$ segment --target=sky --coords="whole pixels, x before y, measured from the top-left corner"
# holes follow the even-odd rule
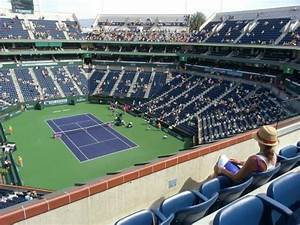
[[[216,12],[221,12],[245,10],[278,7],[300,5],[300,0],[34,0],[36,7],[39,11],[50,12],[74,12],[79,19],[91,18],[95,18],[97,14],[101,13],[108,14],[176,14],[193,13],[199,11],[204,13],[208,17]],[[0,0],[1,7],[10,7],[9,0]]]

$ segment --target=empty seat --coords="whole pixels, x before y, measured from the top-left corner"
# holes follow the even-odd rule
[[[288,171],[294,167],[300,160],[300,155],[296,146],[292,145],[289,145],[280,150],[278,158],[281,165],[280,169],[278,172],[278,174],[282,174]]]
[[[218,193],[219,195],[218,199],[215,206],[219,207],[223,206],[239,198],[246,188],[252,183],[253,179],[252,177],[240,183],[235,183],[225,176],[219,176],[206,182],[200,187],[200,192],[206,196],[208,197],[213,195],[214,193]]]
[[[184,191],[169,198],[163,201],[159,207],[159,211],[167,217],[174,215],[174,220],[171,224],[180,224],[184,225],[186,224],[190,224],[198,220],[203,217],[208,210],[214,203],[218,197],[218,193],[215,193],[212,197],[208,198],[200,193],[196,191]]]
[[[293,219],[295,219],[300,225],[300,173],[290,173],[272,182],[268,188],[267,192],[267,196],[279,202],[290,209],[293,213]],[[284,224],[285,220],[285,218],[276,211],[273,210],[271,214],[271,219],[273,223],[274,224]]]
[[[160,216],[159,213],[155,213],[151,210],[142,210],[126,217],[121,219],[114,224],[117,225],[169,225],[173,218],[173,216],[171,216],[168,218],[163,218],[161,214]]]
[[[257,196],[248,196],[242,199],[227,206],[223,209],[218,212],[214,219],[213,224],[214,225],[266,225],[270,224],[275,225],[275,224],[270,223],[269,218],[270,214],[270,209],[277,210],[280,214],[285,216],[284,223],[285,221],[285,225],[291,225],[296,224],[291,216],[292,215],[290,210],[279,203],[271,199],[264,195],[259,195]]]

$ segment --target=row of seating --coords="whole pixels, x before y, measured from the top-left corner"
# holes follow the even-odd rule
[[[84,95],[89,94],[88,79],[81,68],[78,66],[73,65],[65,68],[60,66],[50,67],[39,66],[31,68],[22,67],[10,70],[4,69],[0,69],[0,100],[9,104],[10,105],[20,102],[17,89],[19,88],[25,102],[36,101],[42,99],[55,99],[63,97],[62,93],[60,93],[59,88],[60,88],[65,96],[80,95],[75,85],[76,84]],[[14,75],[18,85],[13,82]]]
[[[220,18],[207,23],[205,27],[200,31],[196,33],[193,33],[190,42],[222,43],[254,44],[262,44],[267,45],[271,44],[288,45],[297,45],[299,42],[299,28],[296,28],[293,32],[293,29],[283,29],[287,26],[291,27],[291,24],[295,22],[293,19],[288,16],[284,17],[263,19],[258,18],[248,19],[235,19],[230,17],[226,20],[220,20]]]
[[[267,194],[260,194],[256,196],[247,196],[221,210],[214,218],[213,225],[237,225],[241,224],[248,225],[258,225],[262,224],[269,225],[296,225],[300,224],[300,211],[299,213],[300,205],[299,206],[300,198],[300,172],[287,174],[286,175],[271,183],[267,190]]]
[[[122,225],[141,224],[145,225],[164,224],[191,224],[201,218],[205,215],[217,210],[239,198],[241,195],[246,194],[255,189],[267,183],[273,178],[282,174],[288,171],[300,163],[300,140],[297,145],[298,146],[290,145],[280,150],[279,157],[282,158],[275,168],[264,172],[257,173],[253,173],[252,176],[239,183],[235,183],[225,176],[219,176],[203,183],[198,190],[186,191],[182,192],[164,200],[157,209],[143,210],[120,220],[115,223],[115,225]],[[296,207],[300,207],[293,204],[300,200],[300,194],[297,201],[291,201],[291,197],[284,202],[290,204],[286,207],[293,207],[294,212]],[[234,223],[238,220],[243,221],[246,217],[241,217],[236,220],[232,218],[231,223],[223,223],[226,224],[245,224],[243,223]],[[215,221],[220,221],[222,217],[222,211],[216,216]],[[299,184],[300,174],[296,175],[298,180],[296,183]],[[294,175],[287,175],[282,179],[289,179],[289,177]],[[295,192],[289,191],[292,197]],[[280,194],[284,193],[286,189],[283,189]],[[275,185],[271,184],[270,189]],[[273,225],[277,223],[269,223]],[[219,222],[214,223],[219,225]],[[223,210],[226,212],[226,208]],[[236,203],[240,206],[241,204]]]
[[[0,20],[0,27],[3,32],[0,33],[0,39],[30,39],[29,31],[33,33],[35,39],[75,39],[77,40],[84,39],[84,35],[81,31],[79,24],[75,21],[62,21],[42,19],[36,19],[28,20],[28,23],[26,25],[24,20],[17,17],[13,18],[6,18],[2,17]],[[66,36],[64,32],[68,33]]]
[[[142,72],[111,70],[107,71],[95,70],[90,79],[90,87],[91,93],[97,93],[103,96],[110,96],[111,94],[116,97],[122,98],[127,97],[131,97],[135,99],[142,99],[146,97],[150,98],[155,95],[166,85],[167,79],[167,75],[164,73],[155,73],[153,79],[150,77],[154,74],[150,72]],[[105,73],[107,73],[107,75],[100,85],[98,85],[101,81]],[[150,88],[149,96],[146,96],[146,94],[149,88]]]
[[[176,127],[185,133],[190,136],[199,135],[201,143],[208,143],[256,128],[263,124],[270,124],[280,120],[288,118],[292,116],[296,113],[287,108],[282,105],[282,101],[272,93],[268,89],[250,84],[239,83],[225,80],[222,78],[208,78],[200,76],[185,74],[183,78],[176,83],[176,85],[168,86],[154,98],[145,103],[138,104],[135,102],[134,108],[155,120],[159,120],[169,125],[170,129]]]
[[[21,203],[35,199],[40,199],[44,194],[40,192],[32,191],[27,191],[19,190],[15,188],[5,188],[7,189],[1,188],[0,191],[0,209],[4,209],[9,207],[14,206]]]

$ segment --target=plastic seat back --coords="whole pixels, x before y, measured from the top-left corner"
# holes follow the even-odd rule
[[[156,219],[153,213],[149,210],[142,210],[126,217],[121,219],[114,224],[117,225],[139,225],[137,224],[146,225],[156,225]]]
[[[261,225],[263,220],[264,210],[264,205],[262,201],[258,198],[253,196],[248,196],[244,198],[227,206],[223,209],[218,212],[215,217],[213,223],[213,225]]]
[[[198,220],[204,216],[207,211],[213,204],[217,200],[218,194],[213,195],[211,198],[207,198],[198,192],[186,191],[169,198],[162,202],[159,211],[167,217],[173,214],[175,215],[174,219],[172,224],[182,224],[180,225],[190,224]]]
[[[278,162],[275,167],[275,168],[268,170],[263,172],[255,173],[252,174],[253,178],[253,181],[250,187],[252,190],[268,182],[279,170],[281,166],[280,162],[279,164]]]
[[[282,174],[288,171],[294,167],[300,160],[300,154],[297,147],[293,145],[289,145],[280,150],[278,159],[281,164],[281,167],[278,173],[278,174]]]
[[[272,182],[268,188],[267,192],[267,196],[268,196],[279,202],[289,208],[293,211],[296,211],[300,209],[300,173],[290,173]],[[272,219],[274,225],[279,219],[280,221],[280,214],[278,213],[274,210],[272,213]]]
[[[219,200],[223,202],[222,205],[228,204],[229,203],[239,198],[246,189],[247,188],[250,186],[253,181],[253,177],[251,177],[245,180],[240,183],[233,183],[232,186],[226,187],[228,188],[221,189],[221,191],[219,194]]]

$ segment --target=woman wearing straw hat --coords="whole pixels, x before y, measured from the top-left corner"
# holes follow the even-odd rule
[[[278,144],[277,131],[274,127],[270,126],[262,126],[254,136],[254,139],[257,141],[260,148],[260,152],[258,154],[250,156],[245,162],[239,160],[233,159],[229,160],[233,163],[242,167],[235,173],[229,171],[223,167],[216,165],[214,169],[216,175],[223,175],[227,176],[232,180],[237,182],[242,180],[247,177],[254,172],[262,172],[274,168],[276,164],[277,160],[277,156],[275,152],[275,148]]]

